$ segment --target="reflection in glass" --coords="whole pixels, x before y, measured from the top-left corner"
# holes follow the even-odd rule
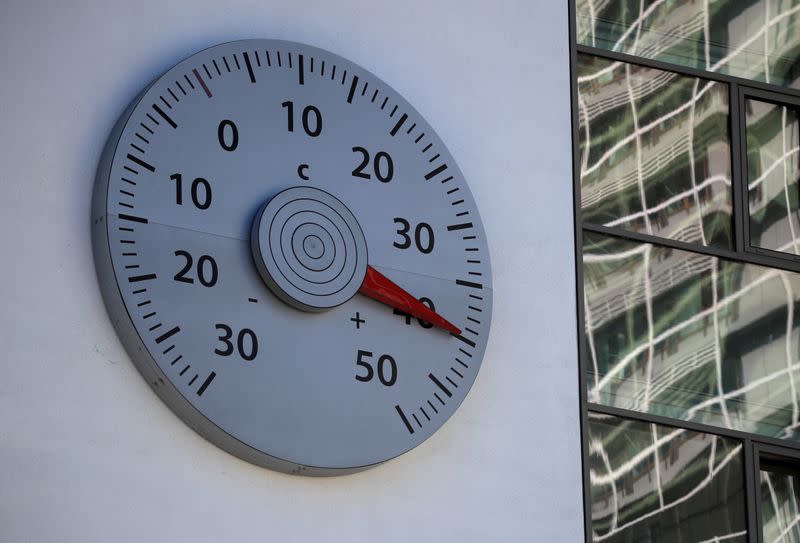
[[[796,469],[787,468],[777,463],[773,465],[767,464],[761,461],[760,481],[762,526],[763,541],[771,543],[800,543],[800,478]]]
[[[593,541],[627,542],[692,542],[719,541],[743,543],[747,540],[742,457],[742,445],[734,440],[712,435],[594,413],[589,413],[589,466],[591,489],[591,506]]]
[[[748,99],[746,103],[746,127],[749,201],[750,217],[750,242],[752,246],[800,255],[800,206],[798,191],[800,163],[798,156],[800,149],[800,125],[797,111],[784,106]]]
[[[797,441],[800,437],[800,274],[735,262],[709,256],[584,232],[584,280],[588,399],[592,402]]]
[[[582,217],[584,221],[695,243],[729,248],[731,243],[731,195],[730,154],[728,132],[728,87],[724,84],[587,55],[578,55],[578,71]]]
[[[577,43],[696,68],[789,87],[800,88],[800,64],[795,61],[800,53],[800,3],[796,0],[723,0],[709,1],[687,0],[576,0]]]

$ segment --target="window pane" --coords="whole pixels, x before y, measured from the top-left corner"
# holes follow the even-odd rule
[[[577,14],[577,37],[578,43],[692,67],[795,88],[800,87],[800,64],[796,62],[800,49],[800,4],[795,0],[721,0],[713,1],[681,0],[652,0],[645,2],[626,0],[576,0]]]
[[[792,440],[800,440],[800,362],[800,275],[793,273],[585,232],[583,262],[588,390],[588,401]]]
[[[800,543],[800,478],[794,470],[777,467],[765,466],[762,459],[762,470],[760,474],[760,482],[763,541],[773,543]]]
[[[748,183],[750,218],[750,244],[757,247],[800,255],[800,203],[798,199],[799,162],[798,157],[800,133],[797,110],[748,98],[746,102],[746,124]]]
[[[731,244],[731,205],[730,156],[728,130],[728,85],[649,68],[585,55],[578,55],[578,71],[582,217],[584,221],[695,243],[729,248]]]
[[[653,543],[719,541],[743,543],[747,540],[743,472],[742,447],[738,441],[717,436],[594,413],[589,413],[589,466],[591,487],[593,540],[624,543],[644,541]]]

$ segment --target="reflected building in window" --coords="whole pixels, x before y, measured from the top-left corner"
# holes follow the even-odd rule
[[[589,417],[589,471],[591,486],[592,530],[594,540],[624,543],[635,541],[662,542],[728,541],[732,543],[743,543],[747,541],[743,470],[742,447],[737,441],[714,435],[593,413]]]
[[[729,90],[726,84],[587,55],[579,55],[577,68],[581,173],[581,212],[584,221],[703,245],[730,248],[732,241],[731,159],[728,128]]]
[[[800,3],[793,0],[745,0],[723,1],[671,0],[576,0],[576,36],[579,44],[596,47],[695,68],[788,87],[800,88],[800,65],[797,61],[800,51]]]
[[[797,441],[800,422],[800,275],[788,271],[729,261],[711,256],[594,234],[584,233],[584,254],[585,338],[589,355],[588,396],[591,402]]]

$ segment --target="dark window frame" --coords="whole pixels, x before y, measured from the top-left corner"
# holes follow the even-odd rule
[[[731,134],[739,139],[739,146],[742,151],[739,157],[741,162],[740,169],[742,176],[741,182],[744,200],[743,205],[742,227],[743,237],[745,241],[744,251],[779,263],[786,262],[793,264],[800,262],[800,255],[795,255],[752,245],[750,234],[750,224],[749,209],[745,206],[749,201],[747,188],[748,184],[747,174],[748,170],[748,155],[746,147],[746,100],[752,99],[782,107],[787,107],[800,112],[800,96],[796,96],[783,92],[740,86],[736,104],[742,124],[741,129],[737,134]],[[770,264],[771,267],[781,267],[777,264]]]
[[[800,108],[800,90],[608,50],[576,43],[576,0],[568,0],[569,73],[571,98],[574,243],[576,286],[576,331],[578,344],[579,400],[583,479],[584,531],[586,542],[592,542],[591,491],[587,462],[589,457],[588,438],[588,415],[590,411],[708,433],[739,440],[743,443],[748,543],[762,543],[759,471],[759,455],[768,454],[800,463],[800,444],[755,434],[592,403],[588,402],[586,381],[588,356],[584,339],[583,244],[583,231],[588,231],[727,259],[800,273],[800,255],[784,254],[751,246],[749,238],[749,215],[747,186],[745,99],[750,97]],[[596,224],[583,222],[581,213],[580,154],[577,72],[577,57],[578,53],[669,71],[680,74],[725,83],[729,86],[729,124],[733,209],[733,250],[688,243]]]
[[[783,446],[754,442],[753,445],[753,474],[754,478],[760,473],[762,458],[773,463],[783,463],[790,467],[800,475],[800,450]],[[756,523],[758,535],[758,541],[762,540],[763,525],[762,510],[760,505],[762,501],[761,486],[759,479],[754,479],[755,489],[754,496],[756,507],[755,523]]]

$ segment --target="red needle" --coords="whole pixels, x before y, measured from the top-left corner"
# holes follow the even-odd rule
[[[456,335],[460,335],[462,331],[441,316],[430,309],[410,294],[376,270],[371,266],[367,266],[366,274],[359,293],[449,332]]]

